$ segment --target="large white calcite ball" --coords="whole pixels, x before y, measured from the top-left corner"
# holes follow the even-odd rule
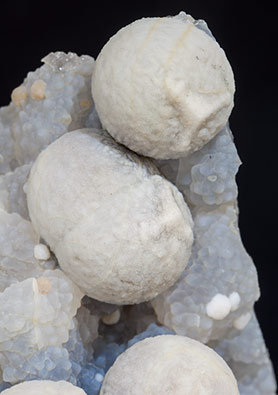
[[[179,158],[199,149],[215,136],[225,125],[233,107],[233,99],[235,88],[232,70],[224,52],[212,37],[195,26],[193,18],[182,13],[175,17],[153,18],[144,18],[136,21],[118,31],[105,45],[97,58],[92,75],[92,92],[98,114],[103,127],[119,142],[138,153],[155,158],[162,159]]]
[[[180,192],[169,182],[160,175],[150,160],[140,157],[117,144],[106,132],[94,129],[85,129],[65,134],[49,146],[40,154],[31,170],[27,186],[27,198],[30,217],[35,228],[57,256],[60,266],[75,283],[89,296],[100,301],[117,304],[129,304],[142,302],[151,299],[172,285],[179,277],[188,262],[193,239],[191,214]]]
[[[16,385],[2,392],[2,395],[87,395],[81,388],[77,387],[70,383],[65,381],[60,381],[56,382],[48,380],[36,380],[32,381],[27,381]]]
[[[146,339],[137,343],[120,355],[107,373],[100,392],[101,395],[184,395],[239,395],[236,379],[227,364],[218,354],[208,347],[201,343],[186,337],[175,335],[164,335]]]

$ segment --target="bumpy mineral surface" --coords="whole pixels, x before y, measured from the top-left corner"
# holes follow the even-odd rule
[[[139,393],[160,394],[161,381],[168,394],[208,394],[275,395],[276,387],[272,366],[254,310],[254,304],[260,295],[256,269],[241,240],[238,225],[237,189],[235,177],[241,164],[227,120],[233,105],[233,74],[224,53],[214,39],[205,22],[182,13],[174,18],[142,19],[122,30],[107,44],[95,63],[92,57],[60,52],[52,53],[43,58],[44,65],[28,75],[21,85],[13,90],[10,104],[0,110],[0,392],[7,394],[116,394],[129,395],[139,388]],[[208,350],[222,373],[212,374],[209,380],[198,380],[200,369],[198,350]],[[187,358],[170,354],[176,342],[186,343],[189,337],[196,347]],[[203,388],[201,393],[195,385],[187,393],[185,371]],[[201,371],[213,369],[208,360]],[[131,355],[135,369],[128,363]],[[157,341],[143,340],[158,336]],[[168,349],[167,341],[175,338]],[[158,344],[153,349],[145,344]],[[118,144],[112,137],[128,147]]]

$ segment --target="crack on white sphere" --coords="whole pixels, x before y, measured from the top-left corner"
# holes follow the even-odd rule
[[[142,18],[119,30],[104,46],[96,60],[92,76],[92,93],[102,125],[115,139],[137,153],[158,159],[166,159],[183,157],[199,149],[216,135],[225,125],[233,107],[234,81],[232,70],[224,52],[205,28],[201,29],[196,26],[192,17],[180,15],[175,17],[153,18]]]

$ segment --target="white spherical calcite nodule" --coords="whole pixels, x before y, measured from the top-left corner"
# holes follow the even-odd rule
[[[218,354],[208,347],[201,343],[186,337],[175,335],[164,335],[146,339],[135,344],[118,357],[114,364],[106,374],[100,393],[102,395],[142,395],[146,394],[151,395],[167,395],[171,394],[180,395],[239,395],[236,379],[228,366],[225,362]]]
[[[137,153],[159,159],[173,159],[182,157],[201,148],[224,127],[233,108],[233,98],[235,89],[233,73],[225,54],[217,42],[210,36],[195,26],[192,18],[181,14],[175,17],[153,18],[143,18],[128,25],[117,32],[104,46],[96,60],[92,76],[92,95],[103,127],[118,141]]]
[[[104,302],[118,304],[132,304],[149,300],[172,285],[179,277],[186,265],[190,255],[193,239],[191,214],[181,194],[177,188],[161,176],[150,160],[142,158],[116,143],[106,132],[94,129],[84,129],[65,134],[40,154],[31,170],[27,186],[27,198],[30,217],[35,228],[56,255],[61,267],[74,282],[89,296]]]
[[[10,388],[3,391],[1,395],[39,395],[37,394],[44,395],[87,395],[81,388],[77,387],[70,383],[65,381],[58,381],[58,382],[47,380],[35,380],[33,381],[27,381],[16,385]]]

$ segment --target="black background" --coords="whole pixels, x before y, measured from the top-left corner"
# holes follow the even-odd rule
[[[277,255],[278,242],[277,237],[277,179],[276,172],[278,133],[276,125],[277,101],[277,49],[276,38],[277,22],[274,10],[269,2],[229,1],[190,0],[186,1],[167,1],[114,2],[58,1],[56,3],[45,0],[36,2],[26,0],[1,3],[0,30],[0,107],[9,103],[11,90],[22,82],[28,72],[40,66],[40,59],[50,52],[60,50],[86,54],[96,57],[104,44],[119,28],[143,16],[162,16],[173,15],[183,10],[197,18],[205,19],[217,40],[224,49],[233,68],[237,87],[234,109],[231,118],[231,127],[235,136],[235,141],[243,163],[237,178],[239,187],[240,225],[244,245],[254,260],[258,270],[261,293],[261,300],[255,306],[275,368],[278,369],[278,343],[275,338],[278,334],[277,303],[278,284]]]

